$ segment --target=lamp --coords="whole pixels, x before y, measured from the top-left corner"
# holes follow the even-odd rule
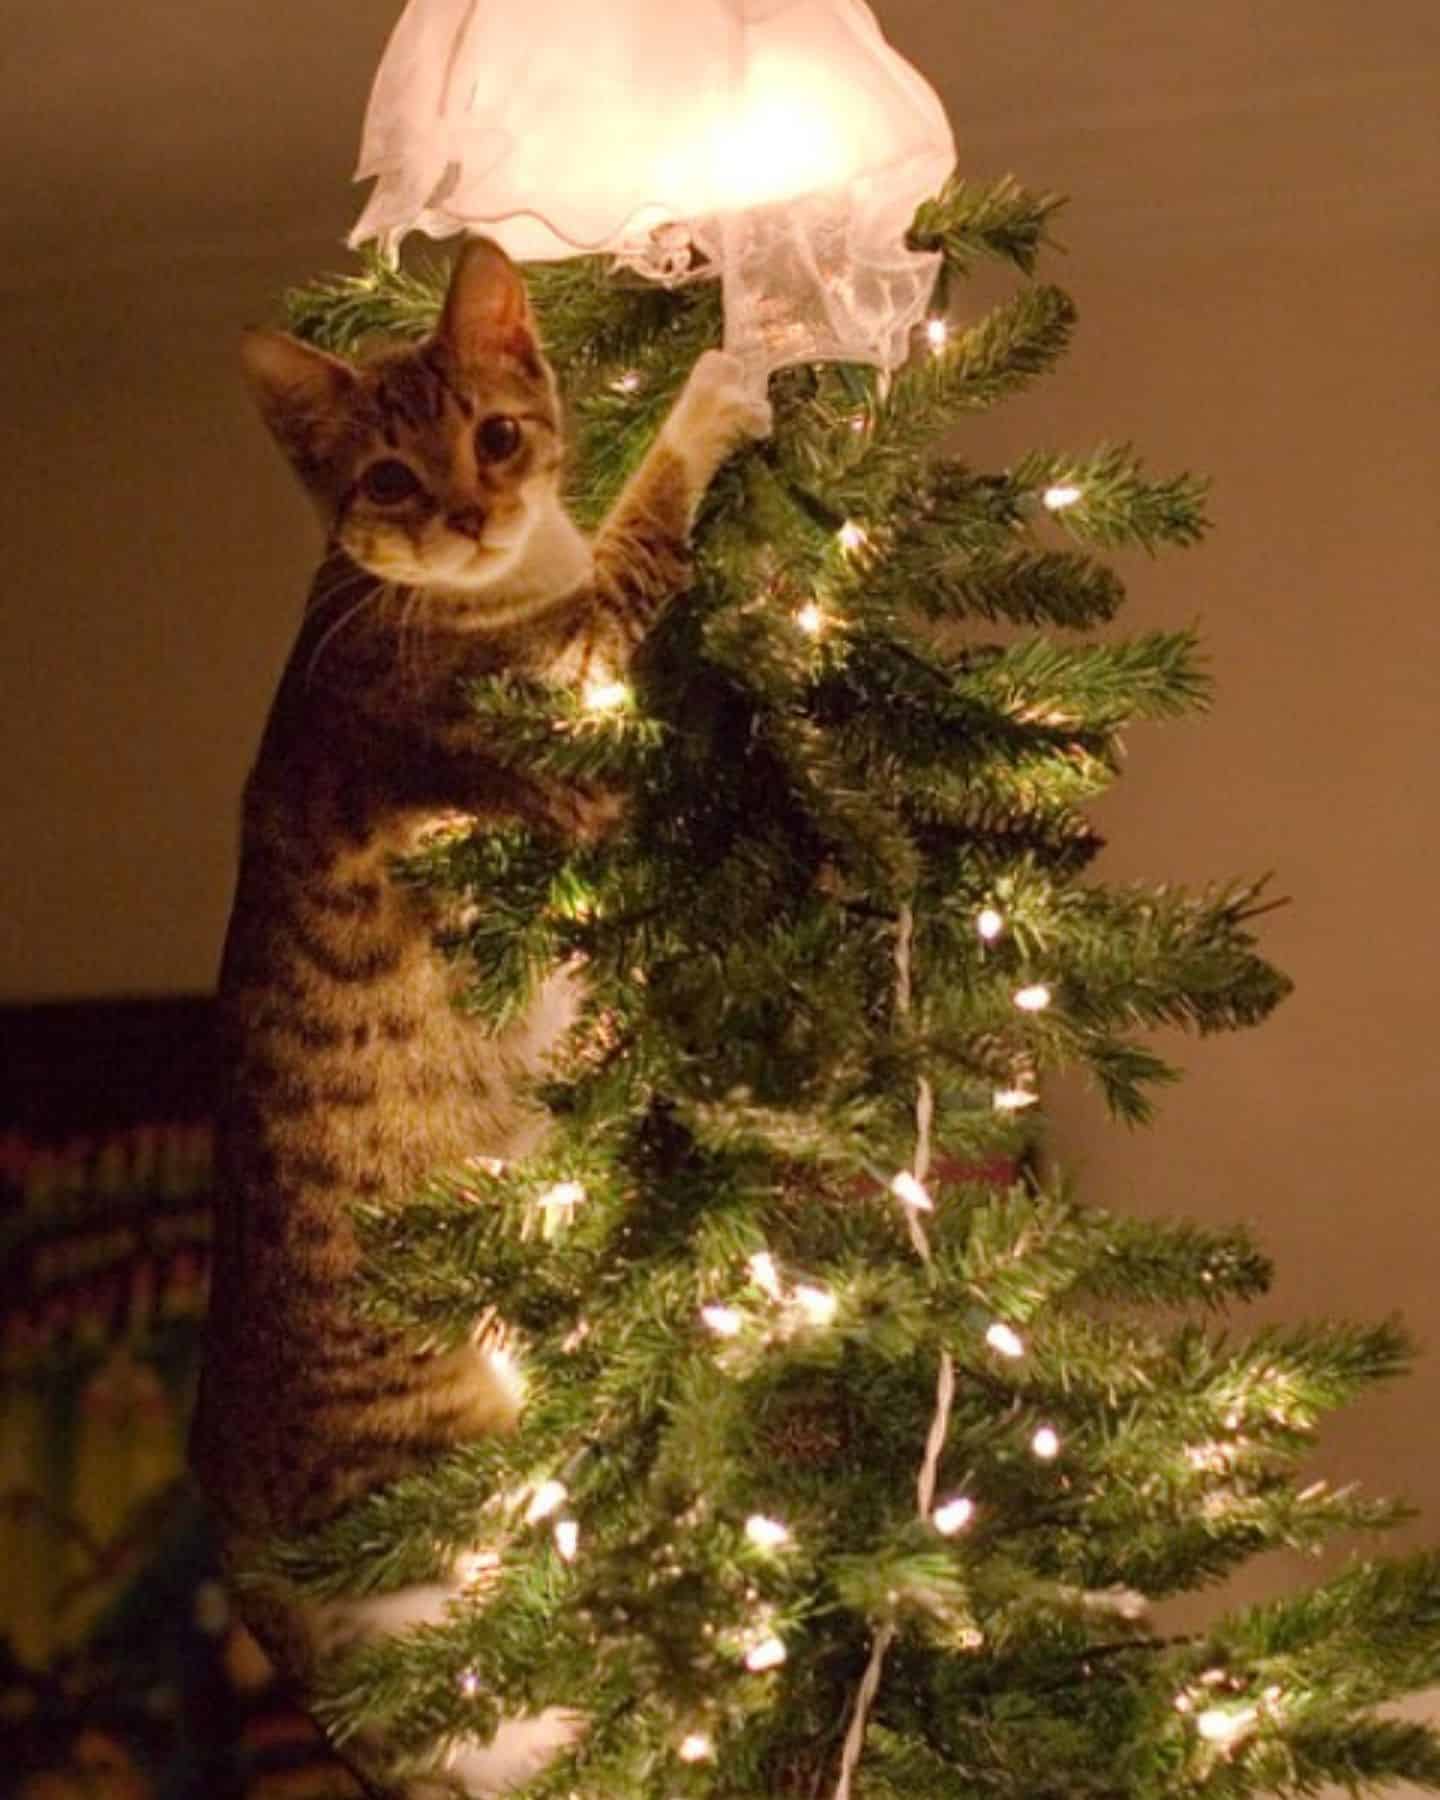
[[[841,358],[895,368],[929,299],[939,258],[908,249],[903,240],[917,205],[943,182],[954,163],[953,137],[935,91],[886,41],[864,0],[524,0],[409,0],[382,57],[367,111],[357,178],[377,182],[350,242],[377,240],[391,253],[410,229],[437,236],[481,228],[522,261],[607,251],[650,278],[670,282],[717,272],[723,282],[726,346],[760,379],[787,362]]]

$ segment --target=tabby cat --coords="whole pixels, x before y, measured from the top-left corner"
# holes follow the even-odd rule
[[[218,1124],[218,1199],[213,1294],[191,1459],[219,1524],[227,1568],[235,1577],[265,1542],[318,1524],[367,1493],[516,1418],[523,1399],[507,1363],[479,1345],[430,1355],[355,1316],[357,1252],[346,1204],[356,1196],[402,1205],[427,1173],[478,1155],[511,1158],[535,1143],[540,1125],[519,1092],[573,1019],[575,997],[564,976],[551,981],[527,1016],[497,1035],[459,1013],[425,906],[386,867],[445,817],[524,823],[581,840],[615,815],[609,799],[499,765],[461,688],[465,678],[507,670],[557,684],[618,677],[659,609],[686,586],[688,528],[713,472],[743,437],[768,431],[768,408],[744,388],[738,363],[715,351],[701,357],[649,452],[591,543],[565,513],[561,493],[564,441],[555,378],[543,357],[522,277],[497,245],[474,238],[458,257],[437,329],[426,341],[353,365],[278,333],[248,333],[243,362],[263,414],[325,520],[328,544],[245,791],[240,868],[219,983],[225,1070]],[[350,1639],[442,1616],[453,1592],[444,1586],[316,1607],[283,1589],[236,1584],[240,1612],[302,1697],[322,1661]],[[490,1745],[462,1746],[442,1767],[401,1769],[379,1741],[345,1749],[370,1792],[414,1799],[499,1792],[523,1779],[575,1728],[569,1716],[506,1721]]]

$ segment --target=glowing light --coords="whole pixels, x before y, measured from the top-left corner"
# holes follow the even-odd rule
[[[593,712],[615,711],[626,705],[630,698],[630,689],[626,683],[612,679],[592,678],[585,683],[582,694],[582,700],[586,709]]]
[[[475,1671],[467,1669],[461,1673],[458,1679],[458,1685],[462,1696],[468,1699],[474,1699],[479,1692],[480,1686],[479,1676]]]
[[[937,352],[944,348],[948,340],[949,332],[948,322],[944,318],[932,317],[926,321],[926,336],[931,349]]]
[[[578,1551],[579,1539],[579,1525],[574,1519],[562,1519],[557,1522],[553,1533],[558,1553],[566,1563],[573,1561]]]
[[[1253,1706],[1237,1709],[1209,1708],[1197,1715],[1195,1722],[1197,1732],[1208,1741],[1223,1747],[1233,1744],[1254,1726],[1257,1714]]]
[[[805,604],[795,615],[795,624],[808,635],[818,637],[822,631],[825,623],[825,616],[820,606],[816,602],[812,601]]]
[[[463,1588],[472,1589],[485,1585],[493,1579],[501,1564],[501,1556],[497,1550],[469,1550],[458,1557],[454,1566],[454,1576]]]
[[[974,1501],[965,1496],[959,1496],[943,1503],[932,1512],[931,1521],[937,1531],[946,1536],[954,1535],[965,1528],[973,1518],[976,1510]]]
[[[847,554],[854,555],[864,548],[869,541],[866,532],[854,521],[846,520],[838,532],[839,545]]]
[[[985,1334],[985,1341],[990,1348],[1000,1354],[1010,1358],[1018,1358],[1024,1355],[1024,1343],[1018,1334],[1006,1323],[997,1321],[989,1326]]]
[[[957,1647],[962,1650],[971,1652],[978,1651],[984,1644],[984,1634],[978,1628],[970,1627],[961,1630],[957,1635],[956,1640]]]
[[[1034,1455],[1043,1460],[1052,1460],[1058,1455],[1061,1447],[1060,1438],[1053,1428],[1044,1425],[1036,1431],[1031,1441],[1031,1448]]]
[[[934,1210],[932,1201],[923,1185],[909,1172],[903,1171],[895,1176],[890,1184],[892,1193],[905,1205],[919,1211],[930,1212]]]
[[[750,1542],[758,1547],[769,1549],[778,1548],[789,1541],[790,1533],[782,1523],[766,1516],[756,1514],[746,1520],[745,1533]]]
[[[718,1305],[707,1305],[701,1309],[701,1318],[708,1327],[720,1337],[733,1337],[741,1331],[744,1322],[741,1314],[735,1309]]]
[[[539,1197],[538,1205],[545,1209],[572,1209],[586,1199],[586,1190],[579,1182],[568,1180],[556,1184]]]
[[[704,1732],[692,1732],[683,1739],[678,1748],[678,1754],[681,1760],[688,1763],[695,1763],[711,1759],[715,1753],[712,1739]]]
[[[753,1672],[763,1672],[783,1664],[788,1656],[782,1640],[772,1634],[756,1643],[747,1651],[744,1659],[746,1667]]]
[[[762,1251],[754,1254],[749,1258],[747,1265],[753,1280],[768,1295],[773,1299],[779,1300],[783,1295],[783,1289],[774,1260],[770,1253]]]
[[[1052,997],[1050,988],[1041,982],[1024,987],[1014,994],[1014,1004],[1023,1011],[1034,1012],[1042,1011],[1050,1005]]]
[[[540,1522],[553,1515],[568,1497],[568,1491],[564,1484],[551,1478],[541,1483],[534,1493],[525,1514],[525,1523],[532,1524]]]
[[[1004,919],[998,910],[992,907],[985,907],[977,916],[976,927],[981,938],[988,942],[998,937],[1004,929]]]
[[[1009,1089],[997,1090],[993,1097],[993,1107],[999,1111],[1017,1111],[1038,1103],[1038,1095],[1031,1091],[1019,1087]]]
[[[1047,488],[1042,495],[1042,502],[1047,509],[1053,512],[1062,511],[1074,505],[1083,498],[1083,490],[1074,484],[1056,484]]]
[[[792,1298],[810,1323],[818,1326],[830,1324],[834,1319],[838,1306],[836,1296],[828,1290],[800,1283],[793,1291]]]
[[[616,391],[628,394],[636,392],[641,387],[641,377],[637,371],[631,370],[624,373],[616,379],[612,385]]]

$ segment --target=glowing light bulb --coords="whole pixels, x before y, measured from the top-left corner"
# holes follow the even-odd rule
[[[466,1551],[458,1557],[454,1566],[454,1576],[461,1586],[467,1589],[474,1589],[484,1585],[493,1579],[501,1564],[501,1557],[498,1551],[491,1549]]]
[[[573,1561],[578,1551],[579,1537],[579,1525],[574,1519],[562,1519],[557,1522],[553,1532],[558,1553],[566,1563]]]
[[[773,1299],[780,1300],[784,1292],[774,1260],[768,1251],[754,1253],[748,1260],[747,1266],[754,1281],[768,1295]]]
[[[785,1645],[778,1637],[772,1634],[756,1643],[747,1651],[744,1659],[746,1667],[753,1672],[763,1672],[783,1664],[787,1657]]]
[[[707,1305],[701,1309],[701,1318],[708,1327],[720,1337],[733,1337],[739,1333],[743,1325],[743,1316],[735,1309],[718,1305]]]
[[[1253,1707],[1230,1709],[1216,1707],[1207,1709],[1196,1716],[1196,1729],[1203,1738],[1222,1747],[1232,1745],[1254,1726],[1257,1714]]]
[[[809,601],[795,615],[795,624],[808,635],[818,637],[824,627],[825,616],[819,605],[813,601]]]
[[[1038,1012],[1047,1008],[1051,1002],[1052,996],[1050,988],[1041,982],[1024,987],[1014,994],[1014,1004],[1023,1011]]]
[[[996,1111],[1017,1111],[1038,1103],[1038,1094],[1019,1087],[995,1091],[993,1098],[993,1105]]]
[[[1004,919],[998,910],[992,907],[986,907],[976,917],[976,928],[981,938],[988,942],[998,937],[1004,929]]]
[[[745,1531],[747,1539],[757,1547],[769,1549],[777,1548],[789,1541],[790,1533],[782,1523],[766,1516],[756,1514],[746,1520]]]
[[[983,1633],[977,1628],[970,1627],[962,1629],[957,1635],[956,1640],[957,1647],[965,1651],[974,1652],[983,1647],[985,1641]]]
[[[895,1175],[890,1185],[892,1193],[905,1205],[920,1211],[930,1212],[934,1210],[932,1201],[923,1185],[909,1172],[903,1171]]]
[[[1058,1455],[1061,1447],[1060,1438],[1053,1428],[1046,1426],[1037,1429],[1031,1441],[1031,1448],[1034,1455],[1043,1460],[1052,1460]]]
[[[641,384],[641,378],[638,371],[630,370],[625,372],[616,379],[612,385],[616,391],[629,394],[637,391]]]
[[[827,1290],[801,1283],[793,1291],[792,1298],[810,1323],[816,1325],[827,1325],[832,1322],[836,1314],[838,1303],[835,1295]]]
[[[1056,484],[1047,488],[1042,495],[1042,502],[1047,509],[1053,512],[1062,511],[1075,504],[1083,498],[1083,489],[1073,484]]]
[[[851,555],[856,554],[868,544],[868,538],[865,530],[853,521],[847,519],[839,529],[838,538],[842,550]]]
[[[1018,1334],[1006,1323],[997,1321],[989,1326],[985,1334],[985,1340],[988,1346],[1000,1354],[1010,1358],[1018,1358],[1024,1355],[1024,1343]]]
[[[704,1732],[692,1732],[683,1739],[678,1748],[678,1754],[681,1760],[691,1764],[708,1760],[713,1757],[714,1747],[712,1739]]]
[[[944,318],[932,317],[926,321],[926,336],[931,349],[937,352],[945,347],[949,334],[949,324]]]
[[[479,1677],[475,1670],[467,1670],[462,1671],[458,1679],[458,1685],[462,1696],[468,1699],[476,1697],[480,1688]]]
[[[532,1524],[540,1522],[554,1514],[568,1497],[568,1491],[564,1484],[556,1480],[551,1479],[543,1482],[535,1490],[525,1514],[525,1523]]]
[[[558,1182],[539,1197],[538,1205],[545,1209],[572,1209],[586,1199],[586,1191],[580,1183],[572,1180]]]
[[[630,689],[626,683],[612,679],[592,678],[585,683],[582,693],[582,700],[586,709],[593,712],[615,711],[625,705],[630,700]]]
[[[975,1511],[975,1503],[969,1497],[959,1496],[943,1503],[932,1512],[931,1521],[937,1531],[946,1536],[954,1535],[965,1528],[972,1521]]]

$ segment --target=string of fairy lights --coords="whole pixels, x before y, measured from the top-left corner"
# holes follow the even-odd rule
[[[841,1313],[841,1296],[814,1281],[787,1277],[770,1250],[751,1253],[744,1266],[752,1294],[732,1302],[708,1301],[699,1308],[699,1319],[723,1358],[745,1349],[832,1327]],[[1208,1670],[1177,1693],[1173,1706],[1211,1753],[1226,1757],[1284,1709],[1285,1695],[1273,1684],[1255,1696],[1242,1678],[1219,1668]],[[946,1351],[938,1371],[936,1403],[916,1484],[920,1515],[941,1538],[952,1539],[969,1530],[983,1514],[983,1500],[962,1489],[937,1498],[936,1479],[954,1395],[954,1360]],[[545,1476],[494,1503],[512,1522],[505,1538],[548,1524],[557,1556],[569,1564],[580,1554],[581,1526],[568,1509],[571,1496],[566,1480]],[[927,1269],[932,1257],[922,1218],[936,1209],[927,1181],[934,1093],[922,1077],[916,1102],[917,1138],[913,1167],[896,1172],[887,1189],[903,1209],[912,1243]],[[884,1619],[872,1639],[870,1661],[855,1694],[833,1800],[846,1800],[896,1624]],[[784,1665],[789,1653],[768,1606],[758,1605],[750,1622],[729,1641],[747,1672],[761,1675]],[[583,1184],[569,1179],[552,1185],[534,1204],[539,1233],[548,1240],[569,1226],[586,1197]],[[464,1553],[453,1565],[454,1580],[474,1600],[498,1580],[504,1551],[493,1544]],[[600,716],[630,707],[634,698],[628,684],[601,670],[582,686],[584,709]],[[1033,1063],[1022,1052],[1009,1083],[992,1094],[995,1110],[1013,1114],[1038,1103]],[[743,1538],[759,1554],[782,1554],[794,1541],[785,1522],[758,1511],[744,1519]],[[704,1764],[718,1755],[714,1735],[694,1720],[680,1730],[673,1752],[682,1764]],[[1015,1361],[1027,1355],[1026,1342],[1012,1324],[996,1318],[983,1327],[983,1344],[996,1357]],[[821,596],[805,599],[792,616],[797,629],[817,641],[838,621]],[[910,1010],[912,919],[901,918],[897,955],[897,1005]],[[872,544],[864,524],[847,518],[836,531],[836,551],[846,562],[865,557]],[[1051,1006],[1054,994],[1048,983],[1034,979],[1012,990],[1016,1011],[1034,1017]],[[1008,928],[1002,908],[988,902],[975,913],[974,928],[984,948],[996,945]],[[1062,1438],[1054,1426],[1043,1422],[1032,1430],[1028,1449],[1039,1462],[1054,1462],[1062,1455]],[[1048,513],[1061,513],[1085,499],[1080,486],[1057,481],[1038,497]],[[935,316],[922,329],[930,353],[943,356],[952,338],[948,320]],[[1214,1470],[1216,1446],[1202,1444],[1187,1452],[1191,1468]],[[611,386],[630,395],[643,385],[638,371],[626,371]],[[462,1696],[480,1693],[480,1676],[468,1668],[458,1677]],[[971,1626],[957,1640],[969,1651],[983,1648],[984,1632]],[[1234,1447],[1219,1447],[1233,1465]],[[1126,1596],[1144,1610],[1143,1596]]]

